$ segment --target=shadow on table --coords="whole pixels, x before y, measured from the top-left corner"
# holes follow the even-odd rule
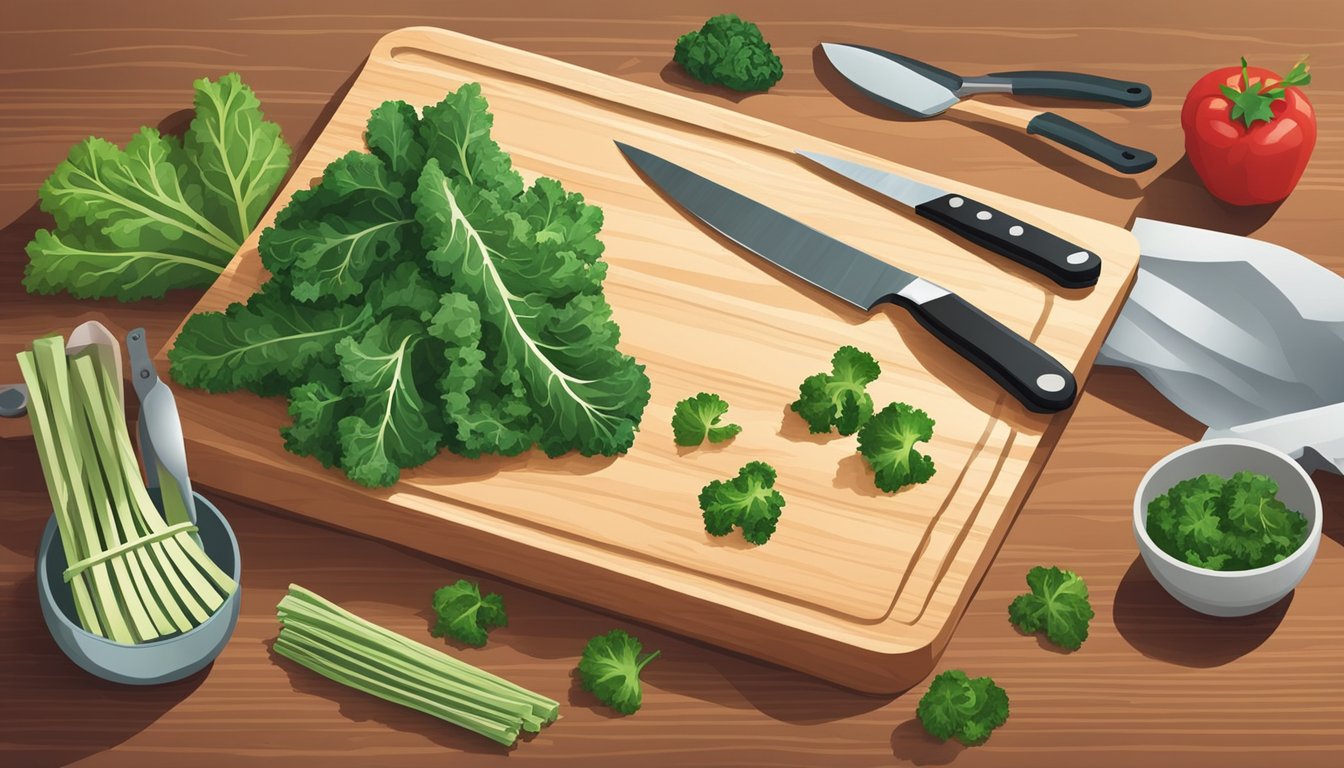
[[[8,764],[30,768],[69,765],[85,757],[111,749],[146,729],[188,696],[208,677],[210,666],[181,681],[148,687],[116,684],[89,675],[64,656],[50,636],[37,603],[35,576],[30,574],[7,587],[0,599],[0,615],[5,616],[0,638],[6,659],[23,659],[22,664],[7,663],[4,669],[6,698],[10,700],[6,722]]]
[[[1277,210],[1281,203],[1252,206],[1235,206],[1219,200],[1206,190],[1187,156],[1183,157],[1144,188],[1142,199],[1135,210],[1134,216],[1152,219],[1239,235],[1249,235],[1265,224]]]
[[[1210,617],[1189,609],[1171,597],[1153,577],[1141,558],[1136,558],[1120,582],[1114,599],[1113,616],[1120,635],[1136,650],[1148,657],[1187,667],[1207,668],[1221,666],[1245,655],[1264,643],[1278,627],[1293,599],[1293,592],[1265,611],[1247,617],[1229,618]]]
[[[1087,380],[1086,393],[1099,399],[1141,420],[1156,425],[1194,441],[1199,440],[1206,430],[1206,426],[1182,411],[1158,392],[1147,380],[1131,369],[1112,366],[1097,366]]]
[[[685,92],[707,94],[737,104],[751,97],[762,95],[765,91],[742,92],[722,85],[705,83],[696,79],[686,72],[682,66],[670,60],[660,71],[660,77],[663,82]]]
[[[926,731],[918,718],[911,718],[894,729],[891,736],[891,748],[894,756],[919,766],[930,765],[944,765],[952,762],[966,747],[954,739],[941,742]]]

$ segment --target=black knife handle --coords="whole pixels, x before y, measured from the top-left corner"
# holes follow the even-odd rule
[[[1062,286],[1073,288],[1095,285],[1101,272],[1101,260],[1097,254],[967,197],[954,194],[948,194],[915,206],[916,213],[994,252],[1019,262],[1049,277]]]
[[[1032,119],[1027,125],[1027,133],[1040,135],[1102,162],[1122,173],[1133,174],[1148,170],[1156,164],[1156,156],[1147,151],[1119,144],[1085,127],[1052,112],[1043,112]]]
[[[1009,78],[1012,82],[1012,93],[1019,95],[1036,95],[1106,102],[1133,108],[1145,106],[1152,100],[1152,90],[1147,84],[1080,73],[1053,71],[1014,71],[994,73],[989,77]]]
[[[1041,349],[956,295],[924,283],[925,288],[935,289],[931,298],[913,295],[908,291],[896,295],[896,300],[907,308],[922,325],[947,345],[987,374],[1031,411],[1050,413],[1066,409],[1074,403],[1077,387],[1073,374],[1055,359]]]

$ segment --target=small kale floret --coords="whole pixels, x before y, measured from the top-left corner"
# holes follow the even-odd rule
[[[756,461],[745,464],[734,479],[713,481],[703,488],[699,498],[706,530],[710,535],[721,536],[729,534],[735,526],[741,528],[743,536],[748,542],[759,545],[766,543],[775,532],[785,501],[781,493],[773,488],[777,472],[767,463]]]
[[[931,440],[935,422],[924,411],[903,403],[891,403],[867,422],[859,431],[858,450],[873,469],[876,487],[887,492],[894,492],[908,485],[926,483],[935,473],[934,461],[916,450],[915,444]]]
[[[591,638],[583,651],[578,667],[581,683],[584,689],[592,693],[604,704],[624,715],[633,714],[642,707],[642,690],[640,674],[644,667],[660,654],[658,650],[640,659],[643,648],[639,640],[619,629]]]
[[[497,592],[482,596],[478,584],[463,579],[436,590],[432,599],[432,606],[437,616],[437,621],[430,633],[436,637],[447,636],[469,645],[478,646],[485,645],[490,629],[507,626],[508,622],[502,598]]]
[[[1005,723],[1009,714],[1008,694],[988,677],[970,678],[961,670],[948,670],[936,676],[917,706],[917,715],[927,732],[944,742],[953,737],[966,746],[982,744],[993,730]]]
[[[1026,579],[1031,591],[1015,598],[1009,606],[1009,620],[1023,632],[1032,633],[1044,630],[1050,641],[1065,649],[1077,650],[1088,636],[1089,623],[1095,614],[1090,604],[1087,585],[1076,573],[1056,567],[1047,568],[1038,566],[1028,572]]]
[[[851,435],[872,417],[874,407],[873,400],[866,390],[867,385],[878,378],[881,372],[880,366],[871,355],[852,346],[842,346],[833,354],[831,374],[819,373],[804,379],[799,389],[799,398],[789,407],[806,421],[811,433],[825,433],[834,428],[840,435]]]
[[[728,440],[741,432],[741,426],[736,424],[725,424],[720,422],[730,406],[722,398],[715,394],[701,392],[676,404],[671,423],[676,444],[683,446],[698,446],[707,439],[712,443],[719,443]]]
[[[709,84],[719,84],[738,91],[763,91],[777,83],[783,76],[782,63],[756,25],[733,14],[722,14],[708,19],[700,29],[682,35],[677,41],[674,53],[674,61],[685,69],[692,77]]]

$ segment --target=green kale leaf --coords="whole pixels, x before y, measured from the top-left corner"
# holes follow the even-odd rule
[[[578,666],[582,688],[592,693],[603,703],[621,714],[630,715],[639,710],[642,704],[642,689],[640,677],[641,670],[661,652],[656,651],[640,659],[643,644],[622,630],[616,629],[590,639],[583,650]]]
[[[699,505],[702,510],[706,531],[714,536],[728,535],[736,525],[742,530],[743,537],[749,542],[758,545],[766,543],[774,533],[786,502],[781,493],[773,488],[777,472],[767,463],[754,461],[743,466],[736,477],[729,480],[715,480],[705,486],[699,496]]]
[[[699,446],[706,438],[712,443],[723,442],[742,432],[739,424],[722,424],[721,419],[729,408],[728,404],[715,394],[703,392],[676,403],[671,423],[676,444],[684,446]]]
[[[1026,579],[1031,591],[1015,598],[1009,606],[1009,620],[1023,632],[1032,633],[1044,630],[1050,641],[1065,649],[1077,650],[1087,638],[1089,622],[1095,615],[1088,598],[1088,590],[1085,583],[1076,573],[1055,567],[1047,568],[1037,566],[1028,571]]]
[[[923,411],[904,403],[892,403],[865,423],[858,434],[858,450],[874,471],[876,488],[890,493],[908,485],[925,483],[936,473],[932,459],[916,450],[915,444],[931,440],[935,422]]]
[[[23,283],[31,293],[67,292],[78,298],[114,297],[124,301],[160,297],[169,289],[209,285],[223,270],[262,215],[288,169],[290,149],[281,138],[278,125],[264,121],[257,98],[235,73],[213,82],[203,79],[195,82],[196,115],[182,141],[144,126],[123,149],[103,139],[89,138],[72,148],[39,190],[41,206],[55,218],[54,230],[39,230],[26,248],[29,259]]]
[[[1282,560],[1300,547],[1307,537],[1307,521],[1301,514],[1289,508],[1277,498],[1278,485],[1268,476],[1242,471],[1227,479],[1213,474],[1205,474],[1179,482],[1148,505],[1146,527],[1148,535],[1159,548],[1176,558],[1195,566],[1215,570],[1243,570],[1263,567]]]
[[[806,421],[811,433],[826,433],[834,427],[841,435],[851,435],[871,418],[874,408],[872,399],[866,390],[866,385],[877,379],[881,371],[879,364],[871,355],[852,346],[842,346],[833,354],[831,374],[819,373],[805,379],[799,388],[800,397],[789,407]]]
[[[774,85],[783,77],[782,62],[764,39],[758,26],[731,14],[722,14],[708,19],[699,30],[684,34],[677,40],[673,59],[693,77],[705,83],[722,85],[738,91],[763,91]]]
[[[616,348],[621,337],[605,298],[601,211],[545,177],[526,187],[507,154],[489,137],[493,120],[477,84],[467,84],[420,112],[402,102],[387,102],[373,110],[366,128],[367,153],[353,151],[329,163],[317,185],[297,192],[260,237],[259,253],[272,278],[245,303],[190,318],[168,356],[178,382],[216,392],[244,388],[263,395],[289,394],[292,423],[282,429],[287,449],[342,469],[361,485],[384,486],[445,448],[462,456],[515,455],[538,445],[551,456],[574,450],[586,455],[613,455],[629,449],[650,394],[643,367]]]
[[[431,631],[433,637],[448,636],[466,644],[479,647],[485,645],[490,629],[507,626],[508,621],[502,597],[497,592],[482,596],[478,584],[464,580],[459,580],[454,584],[443,587],[435,591],[431,602],[438,619]]]
[[[953,738],[968,746],[982,744],[992,731],[1006,722],[1009,714],[1008,694],[988,677],[970,678],[961,670],[947,670],[935,677],[917,706],[917,716],[928,733],[943,741]]]

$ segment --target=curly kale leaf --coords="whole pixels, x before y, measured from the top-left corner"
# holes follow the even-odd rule
[[[278,292],[262,291],[252,296],[246,304],[234,303],[224,312],[199,313],[188,319],[168,355],[172,377],[181,384],[215,393],[244,389],[255,391],[278,380],[286,383],[282,390],[303,383],[312,366],[335,362],[335,345],[341,339],[364,332],[372,323],[372,308],[343,305],[330,309],[314,309],[287,302]]]
[[[923,411],[904,403],[892,403],[870,419],[860,430],[858,436],[858,450],[874,471],[876,488],[890,493],[909,485],[926,483],[936,472],[932,459],[916,450],[916,443],[931,440],[935,422]]]
[[[1006,692],[989,677],[970,678],[961,670],[948,670],[936,676],[917,706],[917,716],[928,733],[943,741],[953,738],[968,746],[982,744],[992,731],[1006,722],[1009,714],[1009,701]]]
[[[432,606],[438,619],[431,631],[433,637],[448,636],[460,642],[479,647],[485,645],[490,629],[507,626],[508,622],[502,597],[496,593],[482,595],[478,584],[463,580],[436,590],[432,599]]]
[[[834,428],[840,435],[851,435],[871,418],[874,407],[872,399],[866,390],[867,385],[878,378],[881,372],[880,366],[871,355],[852,346],[842,346],[832,357],[832,370],[831,374],[819,373],[809,377],[800,385],[800,397],[789,407],[807,422],[811,433],[825,433]]]
[[[680,446],[698,446],[707,439],[712,443],[719,443],[728,440],[741,432],[741,425],[720,423],[729,408],[728,404],[717,395],[703,392],[676,403],[671,423],[675,442]]]
[[[581,683],[584,689],[594,694],[599,700],[619,713],[629,715],[639,710],[642,704],[642,690],[640,674],[644,667],[660,654],[659,650],[640,658],[643,648],[639,640],[617,628],[607,633],[591,638],[583,650],[578,666]]]
[[[1026,579],[1031,591],[1015,598],[1009,606],[1009,620],[1023,632],[1032,633],[1044,630],[1050,641],[1065,649],[1077,650],[1088,636],[1089,621],[1095,616],[1090,603],[1086,584],[1076,573],[1055,567],[1047,568],[1036,566],[1028,572]]]
[[[264,121],[257,98],[235,73],[215,81],[196,80],[196,115],[182,142],[146,126],[133,136],[124,150],[103,139],[89,138],[74,147],[40,188],[41,207],[55,217],[55,230],[39,230],[26,249],[30,259],[23,282],[31,293],[67,292],[79,298],[115,297],[123,301],[159,297],[170,289],[208,285],[220,274],[259,219],[288,169],[290,150],[280,136],[278,125]]]
[[[705,486],[699,496],[706,531],[715,537],[729,534],[736,525],[748,542],[758,545],[766,543],[774,533],[786,502],[781,493],[773,488],[776,477],[774,468],[764,462],[754,461],[743,466],[736,477],[726,481],[716,480]]]
[[[1213,570],[1242,570],[1263,567],[1282,560],[1300,547],[1307,537],[1307,519],[1277,498],[1278,487],[1271,477],[1249,472],[1239,472],[1227,479],[1210,473],[1179,482],[1148,505],[1146,528],[1149,536],[1161,550],[1192,565]]]
[[[499,366],[516,371],[540,426],[540,445],[552,457],[573,449],[585,455],[612,455],[628,450],[648,396],[648,380],[641,365],[618,351],[619,329],[610,319],[611,311],[600,292],[600,278],[591,277],[582,255],[599,249],[580,240],[571,245],[564,237],[592,237],[597,227],[580,196],[557,194],[558,185],[536,185],[516,201],[444,174],[433,158],[426,165],[413,200],[431,250],[427,257],[436,273],[448,279],[480,308],[482,321],[499,337]],[[548,196],[549,208],[534,202]]]
[[[781,61],[761,34],[759,27],[732,14],[723,14],[708,19],[700,29],[682,35],[677,41],[674,52],[674,61],[685,69],[692,77],[709,84],[720,84],[739,91],[760,91],[768,89],[780,80],[783,74]]]

